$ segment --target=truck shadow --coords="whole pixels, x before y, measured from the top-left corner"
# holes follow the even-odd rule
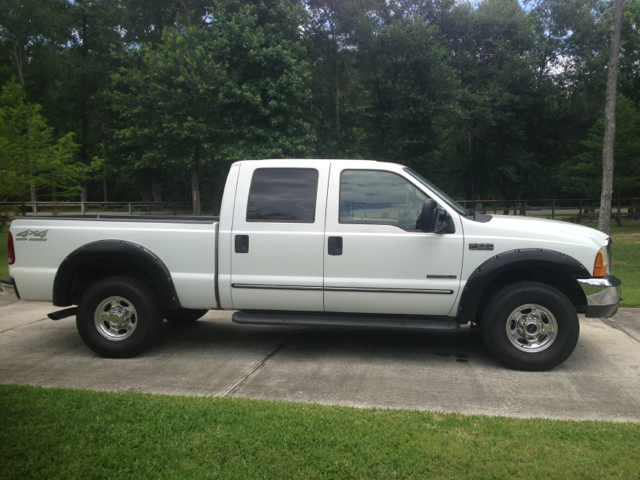
[[[382,328],[322,327],[241,325],[233,323],[228,319],[212,319],[207,317],[190,325],[165,324],[159,340],[146,355],[179,355],[182,351],[191,355],[198,354],[235,351],[240,354],[266,355],[275,350],[274,356],[294,356],[297,361],[340,360],[360,362],[373,358],[411,362],[439,361],[446,360],[459,363],[496,363],[484,343],[479,329],[466,326],[455,332],[429,332]]]

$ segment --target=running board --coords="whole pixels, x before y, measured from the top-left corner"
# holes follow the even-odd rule
[[[434,331],[453,331],[459,329],[460,325],[458,321],[449,317],[398,315],[363,314],[309,312],[268,311],[244,310],[233,313],[232,322],[240,324],[283,325],[310,326],[317,326],[368,327],[423,330]]]
[[[59,320],[72,316],[76,315],[77,307],[71,307],[73,308],[69,308],[55,312],[49,313],[47,316],[52,320]]]

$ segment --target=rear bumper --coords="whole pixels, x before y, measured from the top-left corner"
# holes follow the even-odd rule
[[[621,298],[621,281],[617,278],[611,275],[600,278],[577,279],[586,295],[587,301],[585,316],[591,318],[607,318],[612,316],[617,312]]]
[[[4,293],[8,295],[11,299],[19,300],[20,296],[16,285],[13,277],[6,277],[0,279],[0,284]]]

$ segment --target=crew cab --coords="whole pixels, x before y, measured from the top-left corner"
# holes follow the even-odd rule
[[[164,319],[177,323],[194,322],[210,309],[233,309],[233,322],[249,324],[345,326],[452,331],[469,322],[480,326],[485,342],[498,360],[508,367],[525,370],[546,370],[559,365],[571,355],[579,339],[579,312],[589,317],[609,317],[617,312],[621,291],[620,281],[611,274],[611,238],[596,230],[575,224],[528,217],[494,216],[467,210],[413,170],[401,165],[370,160],[243,160],[230,166],[219,217],[174,217],[99,215],[14,218],[11,224],[8,249],[11,276],[0,281],[5,292],[23,300],[52,302],[57,307],[71,307],[48,315],[55,320],[75,315],[79,334],[90,349],[105,357],[131,357],[148,348],[159,334]]]

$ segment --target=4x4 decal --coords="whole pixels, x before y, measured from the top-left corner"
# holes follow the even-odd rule
[[[47,241],[46,237],[48,230],[37,231],[35,230],[25,230],[16,234],[15,241]]]

